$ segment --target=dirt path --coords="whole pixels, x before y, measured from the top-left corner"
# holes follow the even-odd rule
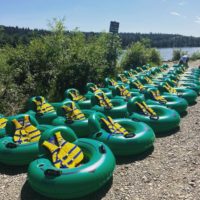
[[[106,200],[166,200],[174,200],[178,199],[183,200],[200,200],[200,98],[199,96],[197,104],[188,108],[188,115],[181,119],[180,130],[173,134],[162,138],[157,138],[154,146],[154,150],[147,155],[136,158],[119,159],[112,181],[106,186],[96,193],[91,195],[83,200],[95,200],[99,199]],[[13,169],[0,165],[0,199],[13,200],[17,199],[28,200],[45,200],[47,199],[34,192],[26,182],[26,168],[17,168]],[[195,63],[191,65],[199,65],[200,61]]]

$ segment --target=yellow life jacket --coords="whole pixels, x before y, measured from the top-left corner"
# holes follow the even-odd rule
[[[112,108],[113,106],[110,99],[103,93],[97,93],[99,94],[95,94],[96,99],[97,98],[99,106],[107,108]]]
[[[113,79],[109,79],[109,81],[112,86],[116,86],[118,83]]]
[[[131,73],[136,74],[138,73],[137,70],[135,70],[131,69],[131,71],[130,69]]]
[[[120,74],[119,76],[120,80],[124,83],[129,83],[129,81],[124,75]]]
[[[176,89],[172,87],[167,83],[166,82],[164,86],[163,86],[169,93],[173,94],[177,94],[177,93]]]
[[[84,157],[84,155],[81,149],[76,145],[72,143],[65,141],[62,136],[60,132],[56,132],[54,136],[49,139],[49,141],[44,141],[42,145],[48,149],[51,154],[52,161],[55,167],[58,168],[73,168],[80,164]]]
[[[171,81],[176,85],[178,84],[178,82],[174,80]]]
[[[134,74],[132,72],[128,71],[128,75],[130,78],[134,78]]]
[[[144,86],[140,83],[142,82],[139,82],[138,80],[133,82],[132,82],[136,87],[136,88],[140,90],[144,90]]]
[[[77,108],[74,102],[71,102],[71,105],[68,106],[64,105],[62,107],[65,112],[66,116],[67,119],[70,120],[84,120],[85,118],[85,116],[82,112],[82,111]]]
[[[16,129],[14,134],[13,139],[15,143],[22,144],[30,142],[36,142],[40,139],[41,133],[35,126],[31,124],[30,119],[31,118],[27,115],[26,114],[22,120],[13,119],[12,121],[14,124]]]
[[[92,87],[91,85],[90,89],[91,89],[93,93],[99,93],[104,92],[95,85]]]
[[[144,77],[144,78],[148,84],[154,84],[152,80],[148,77]]]
[[[36,112],[40,114],[50,113],[51,112],[55,112],[55,109],[48,103],[46,101],[44,98],[45,97],[39,97],[37,98],[38,97],[34,98],[33,102],[36,104]]]
[[[122,84],[121,86],[117,86],[116,89],[118,89],[120,93],[120,96],[123,96],[127,98],[131,98],[131,94]]]
[[[129,132],[123,127],[118,123],[114,122],[112,118],[108,116],[107,119],[107,121],[105,118],[101,118],[101,120],[106,126],[111,133],[112,134],[121,134],[125,136],[129,134]]]
[[[0,118],[0,129],[6,128],[5,127],[8,120],[5,118]]]
[[[140,67],[136,68],[141,72],[144,72],[144,70]]]
[[[180,80],[181,76],[180,78],[180,75],[176,75],[177,80]]]
[[[166,71],[162,68],[159,68],[161,72],[165,72]]]
[[[136,102],[136,106],[137,104],[138,106],[142,111],[145,115],[152,116],[157,116],[157,115],[153,109],[151,108],[143,101],[142,103]]]
[[[159,90],[155,90],[157,91],[151,91],[152,94],[154,99],[161,102],[165,104],[167,103],[167,100],[162,96],[160,94]]]
[[[76,90],[72,90],[74,91],[70,91],[69,93],[73,101],[77,102],[78,101],[83,101],[87,99],[82,95],[80,95],[80,93]]]

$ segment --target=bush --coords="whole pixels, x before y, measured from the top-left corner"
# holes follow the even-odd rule
[[[181,56],[186,55],[184,54],[188,54],[189,53],[180,49],[174,49],[173,52],[172,60],[175,61],[176,61],[180,60]]]
[[[200,51],[196,51],[198,52],[194,52],[191,56],[190,59],[192,60],[196,60],[200,59]]]
[[[98,36],[91,37],[88,41],[83,34],[76,30],[75,31],[66,33],[62,22],[55,20],[52,26],[52,33],[49,35],[34,39],[27,46],[19,45],[15,48],[8,47],[3,50],[6,52],[6,59],[9,67],[2,79],[0,81],[2,88],[0,92],[0,97],[2,99],[0,106],[0,111],[10,115],[23,109],[22,106],[26,100],[32,96],[39,95],[45,96],[49,101],[58,101],[62,99],[65,90],[70,87],[75,87],[83,92],[86,83],[90,81],[97,83],[102,82],[106,76],[116,74],[116,63],[120,50],[120,46],[121,46],[119,38],[110,34],[102,33]]]
[[[161,63],[161,58],[160,54],[157,50],[153,48],[149,48],[142,40],[141,42],[137,42],[131,45],[130,48],[128,48],[125,54],[121,60],[121,66],[125,69],[130,69],[131,67],[135,67],[144,65],[150,62],[150,63],[158,65]]]
[[[162,64],[161,63],[161,56],[159,51],[154,48],[151,48],[150,50],[149,61],[148,62],[158,65]]]

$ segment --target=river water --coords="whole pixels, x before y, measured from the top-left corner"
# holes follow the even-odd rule
[[[163,61],[167,61],[172,59],[173,54],[173,50],[176,49],[180,49],[185,52],[187,52],[188,55],[191,55],[195,52],[200,51],[200,47],[184,47],[180,48],[158,48],[159,51],[163,60]]]

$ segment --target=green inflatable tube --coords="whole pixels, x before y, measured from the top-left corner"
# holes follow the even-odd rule
[[[80,93],[77,89],[73,88],[69,88],[71,89],[67,89],[64,94],[65,98],[67,98],[73,101],[74,101],[79,105],[81,109],[90,109],[91,107],[91,102],[90,98],[88,98],[80,94]],[[71,94],[80,95],[85,99],[83,99],[77,100],[73,98]]]
[[[110,149],[104,144],[98,141],[93,140],[89,139],[77,139],[75,135],[71,129],[66,127],[56,127],[48,131],[42,136],[40,142],[40,150],[41,158],[34,161],[29,165],[28,172],[28,179],[29,183],[34,190],[42,195],[50,198],[63,199],[70,199],[82,197],[90,193],[94,192],[104,185],[112,176],[115,166],[115,159]],[[51,161],[47,151],[42,146],[43,141],[48,140],[54,133],[60,131],[63,137],[67,141],[72,142],[81,148],[83,152],[84,156],[84,161],[78,166],[74,168],[55,168]]]
[[[163,104],[166,106],[169,108],[170,108],[177,111],[180,114],[184,113],[187,109],[188,105],[187,101],[184,99],[168,93],[168,94],[161,95],[167,102]],[[150,105],[154,105],[156,100],[159,104],[162,104],[161,101],[157,100],[152,93],[153,92],[159,91],[156,89],[148,89],[146,93],[145,94],[145,98],[148,104]],[[153,99],[153,103],[152,101]]]
[[[189,105],[194,104],[198,95],[197,94],[194,90],[182,87],[174,87],[174,88],[176,92],[174,93],[170,93],[165,86],[165,82],[163,83],[161,83],[158,88],[159,88],[159,89],[161,92],[162,93],[165,95],[170,94],[168,93],[176,95],[179,97],[183,98],[187,101]],[[169,84],[171,83],[168,79],[167,83],[172,87],[173,87],[173,84]]]
[[[89,97],[90,99],[93,94],[94,94],[94,90],[93,92],[92,88],[96,88],[99,90],[97,92],[101,91],[105,93],[108,97],[108,98],[112,98],[112,91],[110,89],[106,88],[98,88],[97,85],[96,85],[93,83],[87,83],[86,88],[87,90],[87,94],[86,92],[85,97],[89,99]]]
[[[136,102],[142,103],[140,102],[144,101],[142,98],[138,97],[134,97],[128,102],[127,106],[129,114],[129,118],[137,122],[143,122],[149,125],[153,130],[156,134],[163,134],[173,130],[179,126],[180,120],[180,116],[176,111],[165,107],[166,106],[158,105],[149,105],[150,109],[151,107],[157,115],[157,118],[153,118],[149,116],[142,113],[136,104]]]
[[[140,96],[143,97],[145,96],[134,89],[127,89],[123,87],[122,89],[120,85],[116,85],[118,86],[113,87],[112,92],[113,99],[123,99],[121,100],[127,101],[131,98],[136,96]],[[121,91],[126,91],[124,90],[128,90],[131,95],[131,96],[130,98],[124,95],[124,92]]]
[[[9,117],[9,119],[6,126],[6,136],[0,139],[0,162],[7,165],[20,166],[29,164],[30,162],[36,158],[37,158],[39,151],[38,146],[38,142],[33,142],[22,144],[18,144],[13,141],[13,137],[16,130],[15,126],[12,121],[14,119],[20,120],[20,119],[24,118],[25,114],[20,114],[20,115]],[[43,132],[48,129],[52,127],[51,126],[39,125],[37,121],[30,114],[30,120],[31,124],[35,126],[39,130],[43,133]]]
[[[146,89],[151,88],[155,88],[155,86],[153,85],[148,84],[144,85],[143,85],[139,79],[135,78],[136,79],[132,79],[132,81],[130,83],[130,88],[131,90],[135,90],[136,92],[140,92],[141,93],[145,92]]]
[[[129,85],[130,84],[130,80],[123,74],[119,74],[117,75],[117,79],[120,83],[121,82],[126,85]]]
[[[37,121],[41,124],[50,124],[54,118],[55,119],[57,116],[57,114],[54,108],[52,107],[53,110],[50,112],[46,112],[42,113],[38,112],[37,106],[35,102],[34,101],[38,99],[38,100],[42,98],[43,98],[48,107],[52,105],[45,100],[44,97],[40,96],[36,96],[31,98],[27,101],[26,108],[27,112],[25,112],[29,115],[31,115],[36,118]]]
[[[194,83],[198,85],[199,87],[200,83],[198,79],[200,78],[198,78],[196,79],[192,77],[180,77],[179,81],[185,82]]]
[[[133,73],[130,69],[129,71],[124,71],[124,74],[129,81],[130,81],[134,78],[136,77],[134,76],[138,74],[134,72]]]
[[[125,118],[119,119],[115,119],[114,122],[117,122],[132,134],[132,136],[127,138],[122,135],[118,134],[112,134],[107,131],[104,124],[102,124],[101,119],[101,118],[105,118],[106,120],[106,116],[101,113],[93,113],[89,118],[89,126],[91,130],[91,138],[102,142],[109,146],[112,151],[114,155],[119,156],[135,155],[140,154],[152,147],[155,139],[155,136],[153,130],[147,125],[141,122],[135,122],[129,119]]]
[[[94,113],[96,111],[84,109],[80,109],[80,108],[77,103],[76,105],[75,103],[76,107],[76,108],[81,110],[81,112],[85,115],[85,119],[81,120],[68,120],[66,116],[66,114],[62,108],[63,105],[70,106],[72,102],[71,100],[65,100],[65,101],[58,103],[53,103],[53,104],[56,109],[58,116],[57,118],[53,120],[52,125],[57,126],[67,126],[71,128],[76,134],[78,138],[88,137],[90,135],[90,131],[88,123],[88,119],[90,115]]]
[[[181,81],[177,84],[180,86],[186,87],[186,88],[194,90],[199,96],[200,90],[200,86],[194,83],[188,82],[183,82]]]
[[[117,85],[124,85],[125,87],[125,88],[129,89],[130,88],[129,84],[124,84],[124,83],[120,81],[115,81],[115,79],[113,83],[112,80],[114,79],[109,78],[105,78],[105,86],[111,90],[112,90],[113,87]]]
[[[91,98],[92,110],[94,110],[102,113],[106,115],[107,116],[111,116],[113,118],[123,118],[128,116],[127,109],[127,104],[124,100],[120,99],[111,99],[111,102],[113,106],[110,108],[108,108],[100,106],[98,101],[95,95],[94,94]],[[99,94],[101,94],[100,92]]]

